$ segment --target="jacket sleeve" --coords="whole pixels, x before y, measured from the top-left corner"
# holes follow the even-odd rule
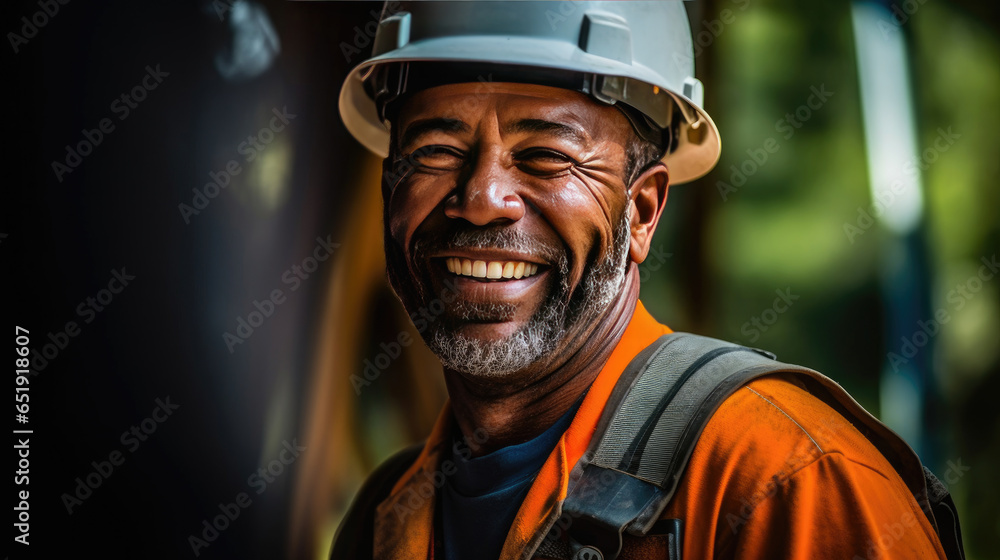
[[[425,444],[419,443],[399,451],[384,462],[371,473],[358,492],[335,534],[332,544],[330,558],[334,560],[343,559],[363,560],[372,557],[374,542],[374,512],[378,505],[390,492],[396,481],[413,462]]]
[[[945,554],[931,524],[897,470],[851,422],[786,375],[773,375],[750,382],[723,402],[702,433],[672,501],[661,517],[684,520],[684,560],[831,559],[851,560],[945,558]]]
[[[815,559],[819,558],[863,560],[946,558],[936,534],[912,495],[903,493],[882,474],[865,465],[851,460],[841,453],[825,453],[784,480],[776,482],[772,493],[735,522],[736,533],[728,550],[720,550],[720,557],[745,560]]]

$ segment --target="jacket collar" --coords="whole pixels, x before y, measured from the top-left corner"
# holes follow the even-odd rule
[[[542,466],[516,516],[502,549],[500,560],[528,559],[561,513],[561,503],[565,498],[571,470],[587,449],[605,405],[619,377],[633,357],[662,335],[672,332],[669,328],[657,322],[645,309],[639,301],[620,340],[584,398],[572,422]],[[423,449],[413,465],[397,481],[390,494],[377,508],[374,521],[375,537],[373,560],[426,560],[434,558],[434,512],[437,489],[441,487],[454,466],[449,464],[447,449],[454,429],[451,405],[447,400]]]

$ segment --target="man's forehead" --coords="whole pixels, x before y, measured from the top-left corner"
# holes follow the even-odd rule
[[[437,129],[460,134],[472,132],[477,121],[484,116],[496,114],[505,132],[520,133],[548,133],[579,141],[588,141],[596,131],[611,132],[618,128],[629,126],[623,115],[612,107],[601,104],[581,93],[561,88],[530,84],[481,82],[441,85],[416,92],[406,100],[401,108],[397,121],[402,137],[414,137],[412,129],[434,126],[432,122],[442,125]]]
[[[412,98],[449,96],[474,97],[486,97],[492,95],[508,95],[530,97],[555,100],[590,100],[588,96],[578,92],[563,88],[543,85],[512,82],[496,82],[482,81],[439,85],[421,90],[413,94]]]

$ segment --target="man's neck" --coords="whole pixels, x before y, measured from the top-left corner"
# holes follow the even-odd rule
[[[634,265],[626,275],[625,283],[622,291],[589,332],[580,333],[574,348],[568,351],[565,359],[555,364],[552,369],[518,390],[499,392],[491,391],[453,371],[445,371],[445,378],[455,418],[462,435],[470,442],[482,440],[483,430],[488,435],[484,444],[471,446],[474,456],[480,456],[500,448],[528,441],[539,435],[559,419],[593,383],[616,346],[631,319],[638,300],[639,284],[637,269]]]

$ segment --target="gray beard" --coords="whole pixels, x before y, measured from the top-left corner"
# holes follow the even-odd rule
[[[616,227],[609,258],[585,271],[577,294],[571,298],[568,282],[569,265],[565,254],[552,267],[559,281],[539,309],[520,330],[501,340],[485,341],[460,335],[441,322],[436,322],[425,339],[430,349],[438,356],[445,368],[476,377],[499,378],[521,371],[551,353],[559,344],[571,327],[596,320],[621,292],[624,284],[630,238],[628,213],[625,212]],[[464,309],[459,308],[459,318],[467,320],[472,317],[494,316],[501,317],[514,314],[511,305],[490,305]],[[517,249],[519,239],[502,245],[507,248]],[[496,246],[477,237],[477,244]],[[455,246],[461,246],[463,242],[461,236],[455,240]]]

